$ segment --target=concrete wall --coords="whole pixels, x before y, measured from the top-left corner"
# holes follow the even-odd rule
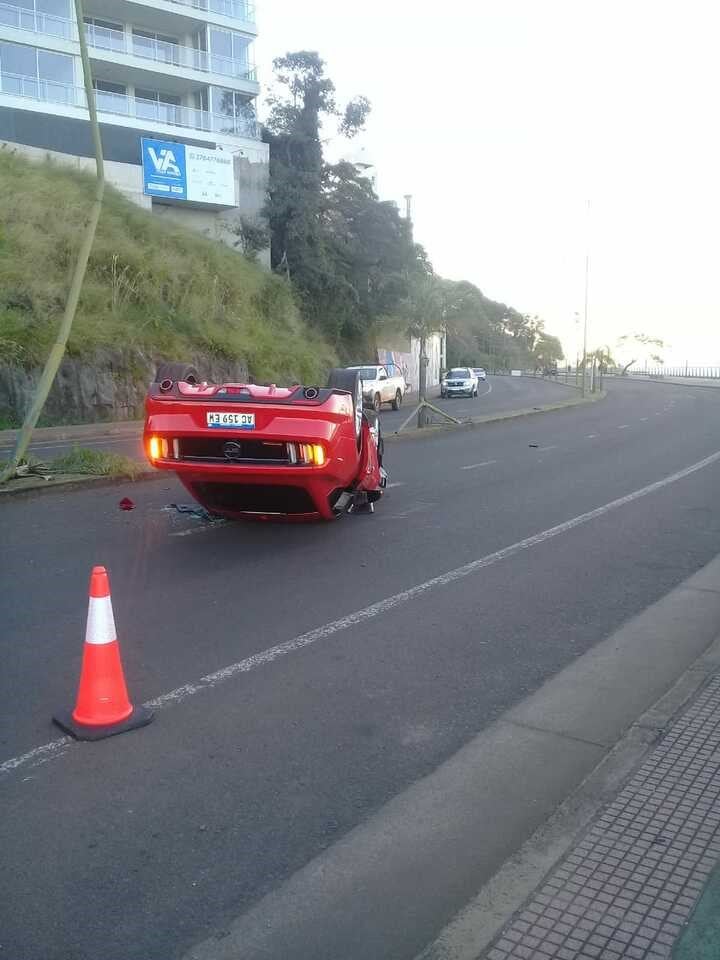
[[[51,423],[69,423],[115,421],[141,418],[148,384],[153,380],[157,364],[167,358],[150,356],[139,350],[102,349],[84,361],[66,357],[62,362],[43,412],[43,419]],[[35,394],[43,368],[26,369],[0,362],[0,416],[22,423]],[[202,356],[185,358],[196,365],[201,376],[215,382],[231,381],[246,382],[248,373],[246,363]]]
[[[399,335],[382,337],[378,342],[378,363],[388,363],[392,362],[403,371],[412,392],[417,391],[419,382],[420,348],[420,343],[419,339]],[[434,334],[426,339],[426,353],[428,357],[427,376],[427,388],[439,386],[443,359],[443,338],[441,334]]]
[[[238,238],[232,229],[241,216],[259,218],[266,199],[269,172],[267,145],[259,142],[243,143],[234,156],[237,207],[232,208],[210,209],[185,203],[169,204],[160,202],[144,195],[140,150],[140,138],[145,135],[158,138],[158,133],[114,127],[109,124],[101,124],[107,181],[134,203],[160,217],[195,231],[234,248]],[[50,159],[57,163],[93,172],[95,164],[88,122],[61,117],[43,117],[41,122],[39,114],[0,108],[0,148],[14,152],[38,162]],[[211,147],[216,145],[178,136],[178,142]],[[270,268],[270,249],[260,253],[259,262]]]
[[[153,202],[152,211],[154,215],[200,232],[211,238],[233,246],[238,240],[238,235],[232,231],[242,215],[251,219],[260,219],[267,193],[269,169],[267,164],[251,163],[246,158],[235,156],[234,163],[237,208],[214,211],[189,207],[185,204],[166,204]],[[268,268],[270,267],[270,252],[269,248],[260,254],[259,261]]]

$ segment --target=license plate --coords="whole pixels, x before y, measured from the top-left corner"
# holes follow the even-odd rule
[[[255,430],[255,413],[223,412],[207,412],[207,426],[213,428],[221,428],[251,430]]]

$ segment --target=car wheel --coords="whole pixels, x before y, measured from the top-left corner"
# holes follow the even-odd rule
[[[352,397],[354,420],[354,429],[358,451],[362,446],[362,424],[363,410],[362,383],[358,371],[341,368],[335,368],[329,371],[328,380],[328,387],[349,393]]]
[[[168,362],[159,364],[155,376],[155,383],[161,383],[166,380],[172,381],[173,383],[182,381],[187,383],[196,384],[200,381],[200,377],[196,367],[190,364],[182,362]]]
[[[380,412],[382,403],[380,394],[376,393],[374,397],[373,404],[373,408],[376,413]]]
[[[402,404],[402,392],[398,389],[396,392],[395,398],[392,402],[392,409],[398,411]]]

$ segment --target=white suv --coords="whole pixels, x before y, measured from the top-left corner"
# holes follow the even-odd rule
[[[453,368],[446,372],[441,382],[441,397],[463,396],[478,397],[478,380],[471,368],[463,367]]]

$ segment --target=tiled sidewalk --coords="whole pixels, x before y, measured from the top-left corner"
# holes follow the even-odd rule
[[[637,960],[669,958],[714,866],[720,858],[720,676],[713,679],[672,727],[616,799],[591,826],[586,835],[549,876],[513,921],[507,926],[483,956],[487,960]]]

